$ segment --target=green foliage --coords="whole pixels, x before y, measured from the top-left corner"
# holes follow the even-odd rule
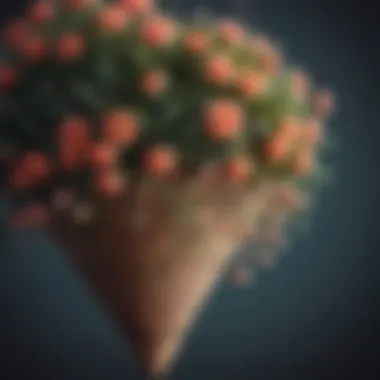
[[[246,68],[260,70],[260,60],[256,53],[245,44],[233,46],[220,42],[216,29],[217,22],[202,18],[197,18],[176,24],[177,30],[174,41],[160,48],[150,46],[142,42],[139,34],[142,24],[148,20],[144,17],[135,17],[124,30],[114,33],[106,33],[97,27],[96,16],[103,6],[97,3],[78,11],[60,10],[52,20],[39,26],[32,26],[33,30],[44,38],[52,49],[62,33],[75,32],[84,37],[86,47],[82,57],[70,63],[57,60],[53,54],[37,64],[25,63],[16,50],[3,46],[0,64],[13,67],[18,75],[18,80],[12,89],[0,94],[1,138],[8,143],[16,144],[20,152],[30,149],[42,150],[54,158],[56,154],[56,127],[65,115],[78,113],[86,116],[92,123],[94,136],[99,136],[100,117],[113,106],[127,106],[140,115],[143,122],[141,135],[137,143],[123,152],[123,163],[125,172],[140,170],[142,155],[152,146],[159,143],[171,144],[180,152],[183,169],[197,167],[203,163],[216,160],[223,162],[238,154],[248,154],[255,164],[254,183],[265,179],[290,180],[303,191],[308,191],[321,174],[318,168],[311,177],[301,178],[293,173],[291,158],[275,165],[267,161],[264,152],[265,144],[275,133],[282,118],[291,115],[307,119],[312,113],[309,99],[297,100],[291,95],[289,81],[291,70],[283,69],[271,76],[268,92],[261,96],[245,100],[232,85],[211,85],[204,80],[202,72],[205,60],[210,54],[221,53],[229,57],[238,73]],[[223,142],[214,141],[205,133],[203,119],[204,103],[220,97],[228,97],[242,106],[247,117],[244,133],[234,139]],[[146,70],[163,69],[168,75],[169,80],[168,89],[156,97],[145,94],[139,86],[139,80]],[[203,32],[212,43],[205,53],[191,54],[184,49],[182,40],[186,32],[195,28]]]

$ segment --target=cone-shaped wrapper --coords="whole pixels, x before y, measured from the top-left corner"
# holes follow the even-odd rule
[[[206,221],[183,217],[178,219],[171,217],[169,210],[179,211],[179,202],[169,195],[168,200],[157,202],[158,195],[150,193],[146,198],[140,190],[137,198],[127,194],[117,199],[97,201],[95,215],[92,221],[82,226],[68,220],[62,220],[53,227],[53,232],[66,247],[75,265],[82,273],[136,350],[145,369],[152,374],[168,373],[188,331],[203,304],[211,294],[238,244],[238,239],[232,234],[228,234],[215,227],[222,216],[215,212],[207,214],[204,208],[197,208],[210,218]]]

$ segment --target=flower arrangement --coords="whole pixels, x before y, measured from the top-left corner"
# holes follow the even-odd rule
[[[288,219],[308,211],[313,190],[323,178],[324,169],[321,152],[327,140],[325,122],[332,112],[334,100],[329,90],[316,90],[304,71],[287,67],[280,50],[264,36],[252,33],[236,20],[216,20],[199,18],[183,21],[161,11],[149,0],[121,0],[111,3],[92,0],[68,0],[60,4],[46,0],[40,0],[32,5],[22,18],[8,23],[2,34],[3,47],[0,61],[1,175],[3,191],[12,197],[14,208],[11,220],[14,226],[44,225],[69,245],[83,267],[89,256],[77,253],[92,241],[91,258],[104,267],[106,257],[121,258],[108,252],[130,251],[144,253],[162,249],[177,260],[180,252],[192,250],[214,258],[209,248],[187,249],[201,237],[209,237],[219,260],[201,263],[205,267],[222,268],[230,255],[218,253],[217,247],[232,251],[247,239],[253,239],[261,266],[270,264],[274,258],[258,247],[278,247],[283,241]],[[146,353],[152,344],[144,333],[144,342],[139,349],[152,371],[164,368],[173,354],[167,347],[156,367],[151,363],[158,351]],[[155,272],[161,255],[147,255],[143,280],[133,277],[134,290]],[[116,307],[122,319],[137,320],[141,330],[150,321],[143,314],[127,315]],[[116,232],[122,224],[129,243],[117,244]],[[244,283],[250,276],[240,270],[234,274],[236,282]],[[168,317],[158,329],[162,330],[177,321]],[[109,299],[116,288],[109,287],[104,297]],[[134,260],[120,265],[124,267],[138,266]],[[143,338],[134,333],[137,347]],[[203,290],[214,282],[204,281]],[[92,282],[101,283],[98,273]],[[99,246],[100,254],[93,253]]]

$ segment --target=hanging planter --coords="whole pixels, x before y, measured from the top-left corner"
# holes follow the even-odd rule
[[[254,251],[249,258],[253,270],[274,264],[284,240],[289,219],[309,209],[313,190],[323,177],[320,150],[327,138],[323,120],[331,113],[333,99],[329,91],[315,92],[306,74],[285,67],[280,51],[262,36],[256,36],[232,20],[198,20],[180,21],[156,8],[148,1],[126,0],[112,3],[72,0],[59,5],[49,1],[41,1],[33,5],[22,18],[9,24],[3,32],[3,54],[0,63],[1,144],[10,147],[2,159],[3,189],[13,199],[12,225],[19,228],[41,224],[65,250],[73,263],[113,316],[125,335],[135,347],[147,371],[151,373],[167,373],[199,310],[237,254],[237,248],[250,240]],[[244,285],[250,278],[249,272],[240,268],[232,274],[236,282]]]

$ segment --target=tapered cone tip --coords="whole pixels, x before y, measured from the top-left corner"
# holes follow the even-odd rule
[[[137,228],[127,223],[134,221],[128,216],[134,215],[127,198],[98,206],[96,218],[89,225],[80,227],[68,222],[61,222],[52,227],[52,232],[65,244],[74,264],[79,268],[91,287],[99,296],[104,304],[136,351],[146,371],[150,374],[158,376],[169,372],[187,334],[202,305],[211,294],[232,254],[237,242],[210,232],[205,233],[191,227],[183,230],[183,235],[166,221],[160,208],[150,207],[151,222]]]

